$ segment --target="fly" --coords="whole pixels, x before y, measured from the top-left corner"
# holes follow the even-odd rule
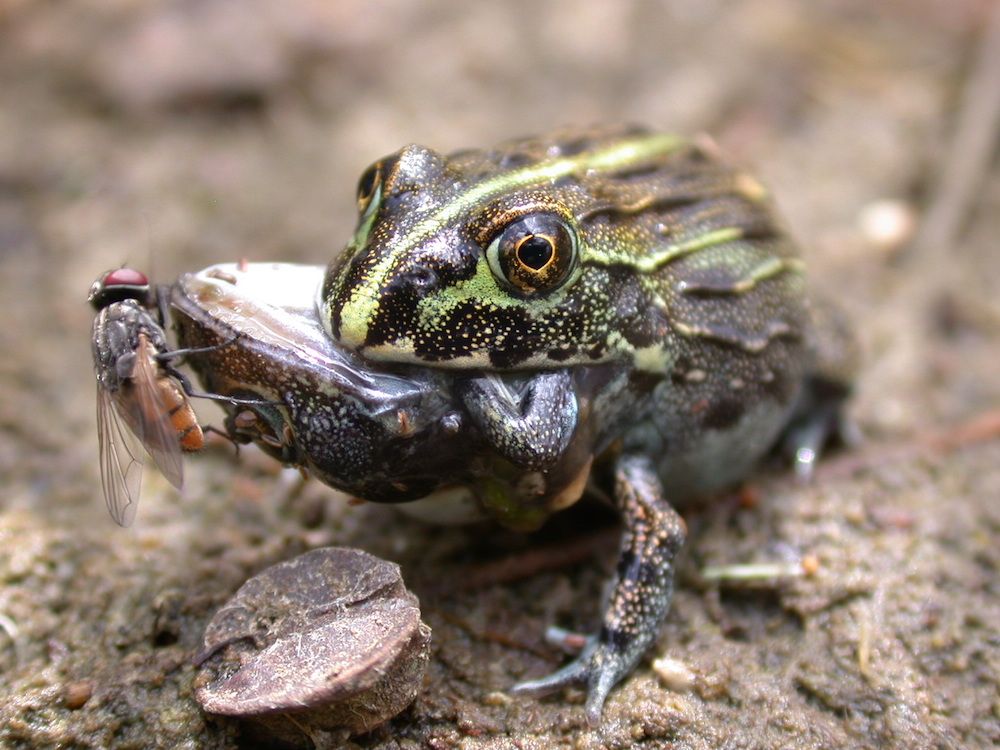
[[[128,526],[133,522],[140,492],[145,449],[166,479],[179,490],[183,482],[182,452],[196,452],[204,446],[204,434],[189,401],[190,388],[185,377],[169,363],[179,352],[170,349],[161,323],[150,310],[159,297],[144,274],[127,267],[104,273],[92,286],[88,301],[99,311],[94,323],[92,345],[97,385],[97,417],[102,488],[109,513],[119,525]]]

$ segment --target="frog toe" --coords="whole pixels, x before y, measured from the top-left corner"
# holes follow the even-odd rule
[[[509,692],[520,695],[535,696],[543,696],[561,689],[586,682],[588,673],[588,663],[581,658],[544,677],[519,683],[512,687]]]
[[[630,672],[633,665],[625,662],[619,658],[603,644],[592,638],[590,643],[574,661],[545,677],[520,683],[509,690],[514,694],[540,696],[574,685],[586,685],[587,693],[585,708],[588,723],[592,726],[599,724],[607,697],[612,689]]]
[[[830,408],[817,411],[800,420],[787,429],[783,443],[783,450],[792,460],[796,476],[803,482],[810,482],[814,475],[816,464],[825,447],[832,443],[855,447],[861,440],[861,434],[855,423],[849,420],[839,409]]]

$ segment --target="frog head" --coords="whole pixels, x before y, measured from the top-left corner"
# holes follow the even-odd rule
[[[559,134],[510,142],[488,151],[465,151],[446,156],[414,144],[368,167],[358,183],[359,225],[344,252],[329,265],[320,293],[319,312],[332,338],[369,359],[465,369],[543,368],[606,361],[641,346],[662,345],[666,325],[661,311],[646,303],[650,295],[643,287],[642,275],[679,250],[677,244],[663,237],[650,195],[667,199],[678,184],[662,175],[664,162],[696,158],[691,144],[675,137],[621,128]],[[651,258],[645,250],[653,244],[660,254]]]

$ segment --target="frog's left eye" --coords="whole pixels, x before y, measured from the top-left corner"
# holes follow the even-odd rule
[[[365,213],[372,201],[381,186],[382,180],[382,162],[377,162],[366,169],[359,179],[357,190],[357,204],[360,213]]]
[[[577,246],[575,235],[564,219],[554,214],[538,213],[521,217],[504,227],[488,246],[485,254],[492,273],[514,291],[526,296],[540,295],[552,291],[564,282],[576,264]]]

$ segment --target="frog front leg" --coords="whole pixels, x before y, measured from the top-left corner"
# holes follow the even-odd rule
[[[573,684],[585,684],[587,688],[586,715],[592,726],[599,722],[604,704],[610,690],[631,671],[655,638],[659,628],[668,611],[673,592],[674,559],[686,536],[686,524],[664,497],[661,483],[650,461],[646,457],[625,455],[618,460],[616,470],[615,501],[623,517],[624,530],[615,577],[599,634],[590,638],[579,656],[567,666],[544,678],[521,683],[512,689],[516,693],[543,694]]]
[[[564,369],[523,378],[511,375],[502,377],[490,374],[467,379],[459,383],[458,390],[472,420],[497,453],[522,470],[545,470],[555,464],[565,452],[577,423],[578,408],[570,374]]]

